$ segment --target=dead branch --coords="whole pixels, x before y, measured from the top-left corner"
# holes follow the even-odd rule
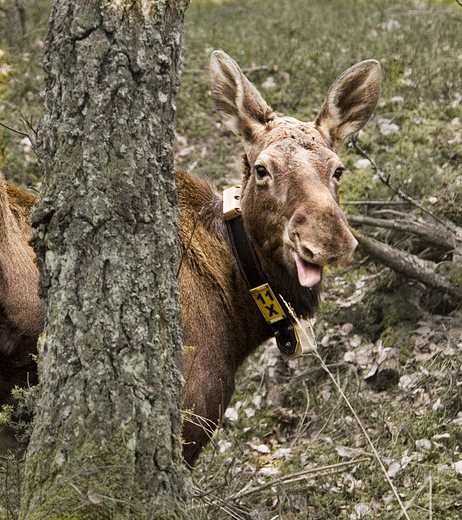
[[[439,225],[434,225],[418,220],[411,215],[407,215],[406,219],[402,218],[398,220],[382,219],[353,215],[348,215],[349,223],[367,225],[411,233],[418,236],[426,242],[434,246],[443,248],[449,251],[455,250],[458,243],[462,246],[462,238],[447,230],[447,228]]]
[[[260,486],[249,489],[245,489],[230,496],[227,500],[236,500],[249,495],[257,493],[263,490],[287,481],[288,482],[292,482],[300,480],[302,476],[304,478],[310,474],[318,474],[326,471],[335,472],[344,467],[361,463],[370,460],[369,458],[363,458],[361,459],[353,460],[316,468],[312,468],[295,473],[279,478],[274,481],[268,482]]]
[[[32,124],[32,120],[28,120],[20,110],[19,113],[24,126],[26,129],[30,129],[33,133],[36,138],[37,136],[37,130]],[[29,138],[31,141],[32,142],[31,136],[29,136]]]
[[[416,256],[394,248],[364,235],[356,230],[352,230],[362,249],[370,255],[385,265],[402,274],[408,277],[419,281],[427,286],[449,295],[459,301],[462,301],[462,287],[456,285],[454,281],[436,272],[437,264],[432,262],[423,260]]]
[[[2,122],[0,122],[0,126],[1,126],[11,131],[20,135],[25,136],[29,138],[29,134],[18,130],[11,127]]]
[[[390,174],[386,174],[382,171],[379,168],[373,159],[359,146],[357,136],[350,138],[351,142],[356,151],[363,157],[368,160],[371,166],[383,183],[393,191],[401,198],[423,211],[449,230],[454,231],[454,224],[441,219],[418,202],[391,183],[391,178]]]
[[[393,216],[394,217],[408,219],[410,216],[410,214],[406,212],[394,210],[392,209],[380,209],[382,210],[378,210],[374,211],[374,214],[377,215]]]

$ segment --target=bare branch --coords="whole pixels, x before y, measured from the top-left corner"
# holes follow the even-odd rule
[[[418,220],[409,215],[406,220],[402,218],[398,220],[380,219],[362,216],[348,215],[348,220],[352,223],[372,226],[412,233],[417,235],[430,244],[434,246],[443,248],[451,251],[456,248],[458,241],[462,246],[462,239],[453,233],[448,232],[447,228],[437,225],[429,224]]]
[[[30,121],[23,115],[21,111],[18,113],[20,113],[21,119],[25,127],[30,129],[33,133],[35,137],[37,136],[37,132],[36,128],[33,127],[32,122],[33,121]]]
[[[363,157],[367,159],[376,173],[384,184],[396,193],[403,199],[419,209],[429,215],[442,225],[454,232],[454,225],[441,219],[433,213],[431,212],[400,189],[393,186],[390,180],[390,175],[387,175],[379,169],[377,165],[373,159],[369,157],[367,153],[359,146],[357,136],[351,138],[351,142],[356,151]]]
[[[0,121],[0,126],[1,126],[7,129],[20,135],[25,136],[29,138],[29,134],[23,132],[13,128]]]
[[[445,277],[435,272],[436,264],[432,262],[423,260],[416,256],[394,248],[364,235],[356,230],[351,230],[363,250],[385,265],[402,274],[410,278],[415,279],[423,283],[427,286],[449,295],[459,301],[462,301],[462,287],[459,287]]]
[[[370,460],[369,458],[363,458],[361,459],[353,460],[344,462],[316,468],[312,468],[288,475],[266,483],[260,486],[249,489],[245,489],[230,496],[226,500],[234,500],[242,498],[242,497],[257,493],[268,488],[287,481],[291,482],[300,480],[300,477],[304,477],[310,474],[318,474],[322,472],[329,471],[334,472],[344,467],[364,462]]]
[[[381,206],[391,206],[410,205],[410,202],[404,201],[376,201],[362,200],[360,201],[342,201],[341,204],[344,205],[360,205]]]
[[[391,209],[381,209],[383,210],[378,210],[374,211],[375,216],[376,215],[384,215],[396,217],[405,219],[409,218],[410,214],[406,212],[403,212]]]

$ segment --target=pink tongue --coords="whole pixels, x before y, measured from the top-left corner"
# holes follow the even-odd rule
[[[303,287],[312,287],[321,281],[321,268],[313,264],[306,262],[293,250],[293,254],[296,264],[299,282]]]

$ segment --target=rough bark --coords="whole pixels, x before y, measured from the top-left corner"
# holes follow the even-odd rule
[[[53,0],[47,48],[45,112],[41,122],[37,146],[44,173],[42,193],[34,214],[35,244],[42,277],[42,294],[48,306],[45,330],[39,342],[40,396],[36,412],[35,426],[27,456],[22,499],[22,519],[119,519],[170,518],[177,514],[188,495],[189,482],[180,457],[180,369],[181,339],[176,281],[177,257],[177,207],[173,168],[173,153],[175,98],[178,84],[183,15],[189,0]]]

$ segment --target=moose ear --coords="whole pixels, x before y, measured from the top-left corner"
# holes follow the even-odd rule
[[[214,51],[211,57],[210,68],[211,93],[218,113],[228,129],[246,141],[251,142],[257,130],[274,117],[273,113],[254,86],[245,76],[235,61],[222,51]]]
[[[337,152],[347,137],[361,129],[370,118],[376,106],[380,92],[381,76],[381,69],[379,63],[375,60],[366,60],[353,66],[346,71],[334,82],[329,91],[315,124],[330,138],[332,148]]]

